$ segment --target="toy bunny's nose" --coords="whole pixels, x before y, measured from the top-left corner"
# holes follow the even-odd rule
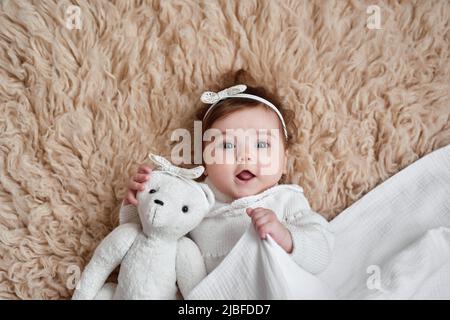
[[[154,202],[155,203],[162,206],[164,205],[164,202],[158,199],[155,199]]]

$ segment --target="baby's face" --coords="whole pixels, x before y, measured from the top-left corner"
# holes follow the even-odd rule
[[[283,141],[285,137],[276,113],[262,106],[240,109],[217,120],[207,132],[213,133],[214,138],[205,144],[204,153],[205,173],[217,189],[226,195],[234,199],[257,194],[275,185],[286,170],[287,156]]]

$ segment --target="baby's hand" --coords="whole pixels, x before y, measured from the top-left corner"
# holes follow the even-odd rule
[[[124,199],[124,205],[128,205],[130,204],[137,205],[138,201],[137,202],[136,195],[138,191],[140,191],[144,190],[144,185],[145,183],[149,178],[152,171],[152,167],[148,165],[141,165],[138,170],[137,172],[131,180],[128,185],[128,190],[126,195]]]
[[[271,210],[259,207],[254,209],[252,208],[247,208],[246,211],[249,216],[252,220],[254,226],[261,239],[265,239],[267,234],[270,234],[273,239],[288,253],[291,253],[293,245],[292,237],[289,231],[278,219],[275,213]]]

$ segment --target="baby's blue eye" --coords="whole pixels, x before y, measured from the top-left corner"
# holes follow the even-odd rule
[[[266,142],[258,142],[257,144],[257,148],[268,148],[269,146],[270,145]]]
[[[223,148],[226,149],[230,149],[234,148],[234,144],[229,142],[224,142],[223,144]]]

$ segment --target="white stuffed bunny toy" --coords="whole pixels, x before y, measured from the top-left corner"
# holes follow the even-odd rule
[[[90,261],[83,272],[72,299],[177,299],[178,287],[182,295],[186,296],[194,286],[206,276],[206,270],[200,251],[194,242],[185,235],[196,227],[214,204],[214,194],[206,184],[198,183],[193,180],[201,175],[205,169],[201,166],[191,169],[186,169],[174,166],[164,158],[151,154],[149,156],[157,165],[143,191],[137,193],[138,202],[136,219],[127,218],[130,222],[121,224],[108,235],[96,249]],[[119,264],[120,266],[117,285],[110,283],[105,284],[106,279]]]

